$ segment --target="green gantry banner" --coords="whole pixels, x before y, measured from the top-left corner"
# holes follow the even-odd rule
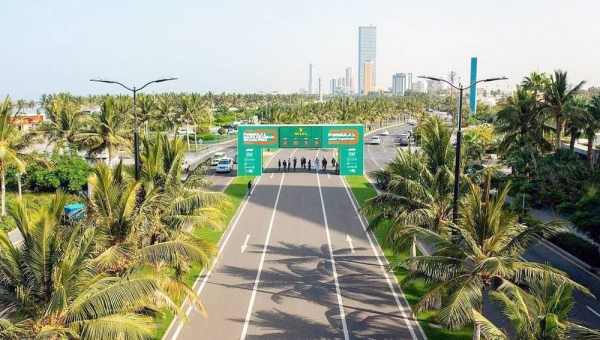
[[[364,137],[364,127],[360,125],[239,125],[238,130],[238,176],[257,176],[262,174],[263,167],[262,150],[266,148],[270,149],[285,148],[317,148],[339,149],[340,175],[362,175],[364,159],[363,151]]]

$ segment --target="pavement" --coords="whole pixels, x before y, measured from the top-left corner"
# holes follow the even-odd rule
[[[196,311],[190,310],[191,323],[188,327],[174,321],[164,339],[196,339],[200,333],[205,338],[232,339],[354,339],[358,338],[381,339],[421,339],[425,338],[395,280],[386,270],[387,263],[372,234],[366,231],[365,221],[357,212],[357,206],[343,177],[334,175],[332,170],[318,174],[301,169],[288,172],[277,172],[276,158],[325,156],[330,159],[334,150],[302,149],[281,149],[269,161],[262,176],[256,179],[252,196],[247,196],[219,245],[221,255],[212,271],[202,273],[195,286],[210,317],[203,319]]]

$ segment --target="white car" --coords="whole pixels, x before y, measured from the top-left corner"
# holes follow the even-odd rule
[[[190,165],[188,160],[184,159],[182,162],[182,166],[181,167],[183,171],[188,172],[189,172],[190,168]]]
[[[416,125],[416,120],[412,119],[408,119],[410,120],[407,120],[407,123],[410,125],[414,125],[412,126]]]
[[[379,145],[381,144],[381,140],[379,136],[373,136],[371,139],[371,140],[370,144],[375,145]]]
[[[216,171],[217,173],[224,172],[231,172],[233,169],[233,160],[230,158],[224,158],[220,159],[216,167]]]
[[[226,157],[226,154],[223,152],[216,152],[211,158],[211,165],[217,165],[221,159]]]
[[[182,128],[178,130],[178,134],[181,135],[195,134],[195,133],[194,129]]]
[[[388,130],[384,130],[380,132],[380,135],[385,136],[389,136],[389,132]]]

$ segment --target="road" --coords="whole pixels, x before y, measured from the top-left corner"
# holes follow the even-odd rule
[[[600,276],[589,271],[587,266],[571,256],[562,252],[555,246],[547,241],[532,246],[523,256],[523,260],[540,263],[548,263],[554,267],[565,272],[575,281],[591,290],[596,297],[600,299]],[[381,146],[373,145],[366,146],[365,153],[365,172],[376,170],[385,169],[388,163],[396,154],[394,141],[398,139],[393,137],[411,128],[407,124],[388,128],[389,136],[381,136],[382,140]],[[570,314],[570,321],[593,328],[600,328],[600,300],[588,297],[579,292],[574,292],[575,305]],[[498,311],[492,308],[487,308],[483,313],[496,324],[506,325],[505,321],[501,320]],[[547,216],[535,216],[547,222],[552,221],[550,212]]]
[[[317,174],[299,169],[295,172],[278,172],[276,164],[278,158],[326,156],[329,160],[334,155],[332,150],[302,149],[281,149],[267,163],[265,173],[256,180],[253,195],[246,198],[220,244],[221,255],[214,270],[202,275],[195,286],[209,314],[205,320],[196,311],[190,311],[191,325],[183,326],[175,321],[164,339],[197,339],[199,335],[207,339],[320,339],[424,339],[421,329],[413,319],[394,277],[385,270],[386,262],[375,240],[356,211],[357,207],[343,178],[330,172]]]

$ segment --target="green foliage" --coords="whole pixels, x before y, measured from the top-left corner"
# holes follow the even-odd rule
[[[218,138],[212,133],[207,133],[205,134],[197,135],[197,139],[202,140],[208,141],[211,140],[215,140]]]
[[[220,127],[218,130],[218,133],[222,136],[226,134],[227,132],[227,131],[224,127]]]
[[[37,192],[53,192],[60,188],[64,191],[73,193],[78,192],[85,188],[91,168],[82,157],[78,156],[74,150],[68,153],[60,155],[56,153],[52,155],[49,161],[41,159],[29,164],[27,173],[22,176],[23,180],[23,190]],[[11,183],[11,187],[16,186],[14,179]]]
[[[600,267],[600,251],[596,245],[571,233],[567,232],[549,238],[549,241],[583,261],[592,266],[596,267]]]
[[[575,205],[575,211],[573,215],[571,215],[570,220],[580,232],[584,233],[593,239],[597,242],[600,242],[600,193],[596,192],[596,193],[582,197]]]

